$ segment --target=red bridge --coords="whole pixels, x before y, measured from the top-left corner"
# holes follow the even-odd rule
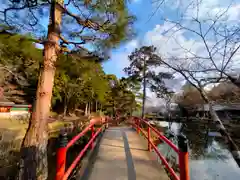
[[[56,180],[68,180],[74,173],[74,179],[89,180],[155,180],[159,179],[164,180],[170,179],[177,180],[190,180],[188,164],[188,154],[187,141],[184,135],[178,135],[178,147],[147,122],[147,121],[133,116],[128,122],[128,125],[119,125],[114,127],[109,125],[117,121],[108,121],[99,125],[92,123],[76,136],[68,142],[65,134],[61,134],[59,138],[60,142],[57,154],[57,167]],[[162,154],[155,145],[151,137],[151,133],[155,133],[155,137],[158,137],[160,141],[167,143],[178,155],[178,162],[179,170],[174,170],[169,164]],[[68,149],[89,131],[91,131],[91,138],[83,149],[80,149],[78,155],[72,163],[66,168],[66,157]],[[156,155],[160,158],[161,164],[155,160]]]

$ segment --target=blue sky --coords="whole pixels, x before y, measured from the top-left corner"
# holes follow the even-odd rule
[[[127,56],[137,47],[141,44],[144,45],[153,45],[157,47],[162,57],[169,57],[170,55],[176,57],[190,57],[189,53],[186,53],[187,50],[200,55],[206,55],[206,49],[200,38],[195,34],[185,30],[174,32],[174,36],[170,38],[170,33],[177,29],[174,29],[174,24],[168,21],[176,21],[180,18],[180,14],[184,14],[184,20],[182,23],[187,27],[198,30],[196,24],[192,23],[191,18],[198,16],[200,21],[203,22],[210,17],[214,17],[223,11],[227,10],[226,14],[224,14],[224,22],[229,28],[231,23],[234,24],[239,23],[240,15],[240,0],[202,0],[197,12],[196,4],[197,0],[167,0],[155,14],[151,17],[152,13],[158,8],[158,3],[153,4],[151,0],[133,0],[129,5],[129,10],[138,18],[134,25],[137,36],[130,41],[124,44],[116,49],[112,50],[112,55],[110,60],[102,65],[107,73],[115,74],[120,77],[125,75],[122,69],[128,65]],[[210,31],[207,41],[210,47],[212,44],[212,39]],[[211,22],[204,24],[203,31],[207,29]],[[188,4],[193,3],[192,7]]]
[[[208,68],[213,67],[214,64],[220,66],[225,63],[222,56],[223,53],[222,44],[217,46],[219,52],[214,54],[212,58],[214,62],[209,61],[207,49],[199,36],[188,30],[188,28],[198,32],[200,31],[198,23],[194,22],[193,19],[197,17],[201,23],[203,33],[207,32],[207,29],[212,25],[212,20],[218,17],[219,21],[214,26],[219,27],[223,25],[231,29],[231,27],[240,23],[240,0],[167,0],[149,21],[149,18],[159,5],[156,2],[154,5],[152,0],[133,0],[129,5],[129,9],[137,18],[134,27],[137,34],[133,39],[117,48],[117,49],[112,50],[111,59],[103,64],[106,73],[115,74],[119,77],[124,76],[123,68],[129,65],[128,56],[133,50],[141,45],[153,45],[158,48],[157,53],[163,58],[168,59],[168,63],[175,67],[194,68],[192,69]],[[181,87],[185,83],[185,79],[180,74],[175,74],[175,79],[166,83],[169,87],[176,91],[180,91]],[[226,70],[230,72],[235,68],[240,66],[240,53],[238,50],[227,67]],[[210,49],[213,48],[217,41],[214,41],[213,34],[214,32],[212,28],[206,36],[206,43]],[[181,29],[175,26],[174,20],[176,22],[182,18],[181,24],[186,28]],[[213,74],[196,73],[195,76],[199,79]],[[154,71],[169,71],[169,68],[163,67],[159,67]],[[197,56],[203,57],[196,62],[188,59]],[[155,96],[149,91],[148,93],[151,98],[156,100]],[[230,53],[232,44],[229,44],[229,49],[226,50]],[[201,2],[200,6],[196,6],[197,2]],[[224,12],[223,16],[219,15]],[[217,38],[222,39],[219,35]]]
[[[162,21],[157,13],[153,16],[151,17],[153,10],[153,5],[150,0],[133,0],[129,5],[129,9],[132,14],[136,16],[137,19],[134,25],[135,30],[136,34],[132,42],[136,39],[141,39],[146,33],[147,32],[153,29],[156,25],[157,24],[163,23],[163,21]],[[126,44],[122,45],[116,49],[112,50],[112,56],[109,61],[103,64],[104,69],[106,73],[113,74],[117,75],[118,77],[125,76],[124,72],[122,72],[122,67],[124,67],[118,64],[121,64],[122,59],[118,58],[116,58],[117,55],[121,53],[129,53],[136,47],[130,42],[128,43],[124,43]]]

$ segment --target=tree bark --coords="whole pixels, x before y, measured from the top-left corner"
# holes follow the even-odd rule
[[[68,97],[66,90],[66,86],[65,88],[64,101],[64,113],[63,111],[64,118],[66,116],[67,112],[68,99],[67,95]]]
[[[92,114],[91,113],[91,104],[92,106],[91,102],[89,102],[88,115]]]
[[[41,68],[40,73],[36,95],[36,101],[34,106],[34,110],[31,116],[30,122],[21,147],[21,156],[18,177],[18,179],[23,180],[46,180],[48,176],[47,151],[48,136],[47,127],[47,122],[51,105],[52,92],[54,80],[55,70],[55,63],[57,59],[59,35],[60,31],[61,17],[62,17],[61,10],[58,6],[57,2],[53,1],[51,6],[50,17],[50,21],[48,29],[48,34],[47,41],[44,45],[44,57],[43,68]]]
[[[98,101],[96,99],[95,103],[96,113],[98,109]]]
[[[63,112],[64,118],[66,116],[67,112],[67,102],[64,102],[64,114]]]
[[[115,112],[115,103],[113,99],[112,108],[112,118],[115,118],[116,117]]]
[[[85,110],[85,116],[89,115],[88,114],[88,103],[86,103]]]

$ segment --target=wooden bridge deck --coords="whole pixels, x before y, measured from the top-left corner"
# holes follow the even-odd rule
[[[79,179],[87,180],[169,180],[169,179],[165,171],[160,164],[155,161],[147,150],[147,145],[136,132],[129,127],[111,127],[107,129],[103,135],[98,151],[94,160],[91,168],[88,169],[88,175]]]

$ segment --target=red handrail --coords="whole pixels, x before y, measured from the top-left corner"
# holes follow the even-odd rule
[[[94,141],[99,134],[103,129],[103,126],[105,126],[105,124],[108,124],[108,119],[106,119],[106,121],[101,123],[102,125],[101,127],[96,130],[96,132],[94,132],[94,125],[98,123],[99,122],[94,122],[89,125],[81,132],[73,138],[67,143],[66,144],[67,139],[66,138],[66,133],[63,137],[63,134],[62,137],[60,141],[60,146],[57,151],[57,170],[55,179],[58,180],[67,180],[67,179],[72,172],[83,156],[91,144],[91,149],[95,148],[94,147]],[[71,146],[75,144],[77,140],[78,140],[86,134],[90,129],[92,132],[90,140],[88,142],[75,159],[65,172],[66,164],[66,157],[67,151]]]
[[[179,151],[178,147],[174,144],[168,139],[163,135],[155,128],[148,122],[147,121],[143,119],[142,121],[149,126],[151,130],[152,130],[158,135],[160,139],[167,143],[176,153],[179,153]]]
[[[70,166],[65,173],[63,177],[63,180],[66,180],[69,176],[78,163],[80,159],[81,159],[88,148],[92,143],[97,136],[102,130],[102,126],[101,128],[99,128],[93,136],[85,146],[80,152],[79,154]]]
[[[144,136],[148,141],[148,148],[150,152],[152,147],[163,163],[166,167],[169,172],[174,179],[175,180],[190,180],[188,162],[188,157],[187,146],[186,142],[183,142],[184,139],[182,140],[183,144],[184,147],[180,148],[182,147],[179,148],[163,135],[147,121],[143,119],[141,119],[137,117],[133,117],[134,122],[132,124],[135,129],[136,127],[136,131],[139,133],[140,130]],[[155,145],[151,140],[151,130],[155,132],[159,139],[163,140],[165,142],[178,154],[179,159],[180,175],[180,179],[179,177],[176,173],[170,166],[167,161]],[[142,129],[140,126],[140,121],[147,125],[148,127],[148,131],[146,136],[146,134]]]
[[[94,126],[94,123],[91,124],[85,128],[85,129],[72,139],[71,139],[67,145],[67,149],[73,145],[74,145],[74,143],[87,133],[91,128],[92,127]]]
[[[179,148],[175,145],[163,135],[156,129],[152,126],[145,120],[140,119],[134,116],[135,120],[135,122],[131,124],[137,129],[137,133],[141,131],[144,136],[148,139],[148,149],[151,150],[151,146],[153,148],[156,153],[162,161],[165,166],[175,180],[189,180],[188,159],[188,155],[186,143],[182,143],[184,144],[181,149],[180,145]],[[94,132],[94,125],[99,122],[94,122],[92,123],[88,126],[80,133],[72,139],[67,143],[66,134],[62,137],[62,141],[60,141],[60,146],[57,152],[57,167],[56,180],[66,180],[72,172],[73,170],[81,159],[91,144],[91,148],[93,149],[94,147],[93,143],[96,138],[101,131],[102,131],[103,127],[104,124],[108,125],[109,121],[107,117],[105,122],[102,122],[102,127],[98,128],[96,132]],[[179,158],[180,174],[180,179],[174,171],[170,166],[167,161],[155,145],[151,140],[150,130],[151,132],[151,130],[155,132],[158,136],[159,138],[165,142],[178,153]],[[66,156],[68,148],[72,146],[77,140],[86,134],[90,129],[92,132],[92,136],[89,141],[81,151],[66,171],[65,172],[66,160]],[[148,125],[148,132],[146,136],[146,133],[139,126],[140,122],[141,121]]]

